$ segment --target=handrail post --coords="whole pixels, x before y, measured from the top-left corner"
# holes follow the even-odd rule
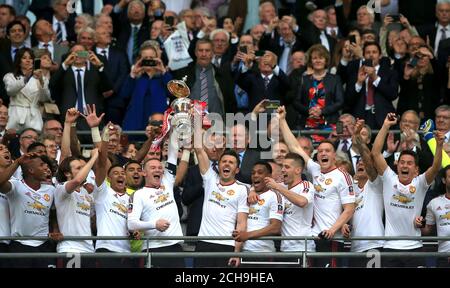
[[[147,237],[146,241],[147,251],[147,263],[146,268],[151,268],[151,254],[149,250],[149,240]]]
[[[307,256],[306,258],[308,249],[307,245],[308,246],[307,242],[308,243],[306,236],[305,239],[305,247],[304,245],[305,249],[303,250],[305,250],[302,255],[302,262],[303,260],[302,266],[303,268],[307,268]]]

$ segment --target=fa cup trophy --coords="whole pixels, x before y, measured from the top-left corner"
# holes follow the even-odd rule
[[[172,111],[172,117],[170,123],[174,130],[173,133],[176,133],[178,139],[181,143],[185,143],[191,139],[193,131],[192,127],[193,123],[193,105],[192,101],[188,97],[190,94],[190,90],[185,81],[187,80],[187,75],[181,80],[172,80],[166,85],[170,93],[177,98],[172,102],[170,106]]]

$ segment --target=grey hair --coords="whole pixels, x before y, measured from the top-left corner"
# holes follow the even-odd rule
[[[210,39],[212,42],[216,34],[220,33],[221,32],[225,33],[225,34],[227,38],[227,42],[231,41],[230,40],[230,37],[229,32],[224,29],[221,28],[217,29],[216,29],[211,32],[210,37]]]

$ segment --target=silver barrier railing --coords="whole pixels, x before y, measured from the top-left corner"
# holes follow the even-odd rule
[[[89,258],[147,258],[147,268],[151,268],[152,258],[202,258],[225,257],[238,257],[242,258],[249,257],[255,257],[255,252],[151,252],[148,250],[149,246],[149,241],[156,240],[183,240],[189,242],[205,240],[232,240],[232,237],[194,236],[144,236],[139,240],[146,241],[147,252],[134,253],[79,253],[80,257]],[[367,252],[318,252],[300,251],[298,252],[258,252],[257,256],[261,258],[269,257],[272,258],[301,258],[303,268],[307,268],[307,258],[324,258],[328,257],[339,258],[356,258],[367,257]],[[362,240],[383,240],[387,241],[406,240],[437,241],[450,241],[450,236],[443,237],[433,236],[422,236],[418,237],[408,236],[391,237],[377,236],[342,238],[333,238],[333,240],[353,241]],[[0,253],[0,259],[5,258],[9,258],[13,259],[20,258],[71,258],[71,253],[64,253],[49,252],[45,253]],[[411,252],[404,251],[400,252],[379,252],[380,257],[405,257],[405,256],[418,258],[437,257],[450,257],[450,252]],[[120,240],[129,241],[130,237],[106,236],[65,236],[63,240]],[[319,239],[315,237],[295,236],[264,236],[256,239],[261,240],[300,240],[305,241],[305,250],[307,250],[308,240],[315,240]],[[3,236],[0,240],[40,240],[45,241],[51,239],[48,237],[23,237]]]

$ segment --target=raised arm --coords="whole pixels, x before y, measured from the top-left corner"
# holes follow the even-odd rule
[[[440,131],[435,131],[435,137],[437,146],[436,147],[436,152],[435,157],[434,157],[432,166],[427,169],[425,173],[425,177],[428,185],[430,185],[434,180],[438,174],[440,170],[442,161],[442,157],[443,145],[445,137],[445,133]]]
[[[77,174],[74,178],[74,179],[67,181],[65,185],[65,191],[70,194],[71,193],[85,181],[89,173],[97,159],[98,159],[99,153],[97,148],[94,148],[91,153],[91,157],[89,161],[86,164]]]
[[[308,205],[309,202],[307,198],[303,196],[293,192],[284,186],[276,182],[273,178],[267,177],[264,180],[266,184],[266,186],[270,188],[271,190],[279,192],[282,195],[292,203],[297,206],[302,208]]]
[[[198,163],[200,172],[203,175],[205,175],[210,167],[210,162],[208,157],[206,153],[203,148],[203,141],[204,137],[203,136],[204,134],[202,130],[202,126],[200,121],[194,121],[194,149],[197,156]],[[196,117],[194,118],[198,118],[200,117]]]
[[[370,181],[374,181],[377,177],[377,172],[374,165],[372,157],[371,152],[367,145],[364,143],[360,134],[361,131],[364,126],[364,120],[360,119],[358,119],[356,124],[354,133],[352,137],[352,142],[356,149],[358,149],[358,150],[360,154]]]
[[[67,110],[65,118],[63,134],[61,145],[61,154],[59,162],[60,163],[66,158],[71,156],[72,155],[70,147],[71,147],[71,131],[73,127],[71,126],[76,126],[76,122],[80,114],[80,112],[75,108],[71,108]]]
[[[34,153],[28,153],[23,155],[17,159],[10,165],[5,169],[1,171],[0,176],[0,193],[6,194],[7,193],[11,191],[12,187],[11,183],[9,181],[18,167],[20,165],[26,161],[36,156],[36,154]]]
[[[161,133],[161,128],[156,126],[148,125],[146,128],[146,134],[148,139],[144,142],[141,148],[137,151],[136,156],[136,161],[141,162],[142,162],[150,149],[153,141],[156,137],[158,135]]]
[[[81,114],[85,119],[87,123],[91,129],[91,133],[93,142],[95,147],[99,149],[99,155],[98,160],[95,165],[95,180],[98,187],[102,185],[106,177],[107,171],[106,172],[107,154],[107,143],[104,145],[102,145],[102,139],[100,135],[99,126],[105,114],[103,113],[98,117],[96,113],[96,108],[95,104],[90,105],[86,105],[86,109],[87,115]]]
[[[372,155],[375,167],[379,175],[383,175],[388,166],[382,154],[382,151],[385,140],[391,126],[395,125],[397,122],[397,116],[393,113],[388,113],[385,119],[382,127],[379,131],[374,143],[372,150]]]
[[[309,161],[310,157],[302,148],[299,144],[296,138],[292,133],[287,123],[286,118],[286,111],[284,106],[280,106],[277,111],[280,123],[279,124],[281,132],[288,147],[291,152],[299,154],[304,160],[306,164]]]
[[[187,173],[189,166],[189,161],[191,153],[192,152],[188,149],[183,149],[183,151],[182,156],[178,165],[175,179],[175,186],[179,186],[182,184],[185,177]]]

